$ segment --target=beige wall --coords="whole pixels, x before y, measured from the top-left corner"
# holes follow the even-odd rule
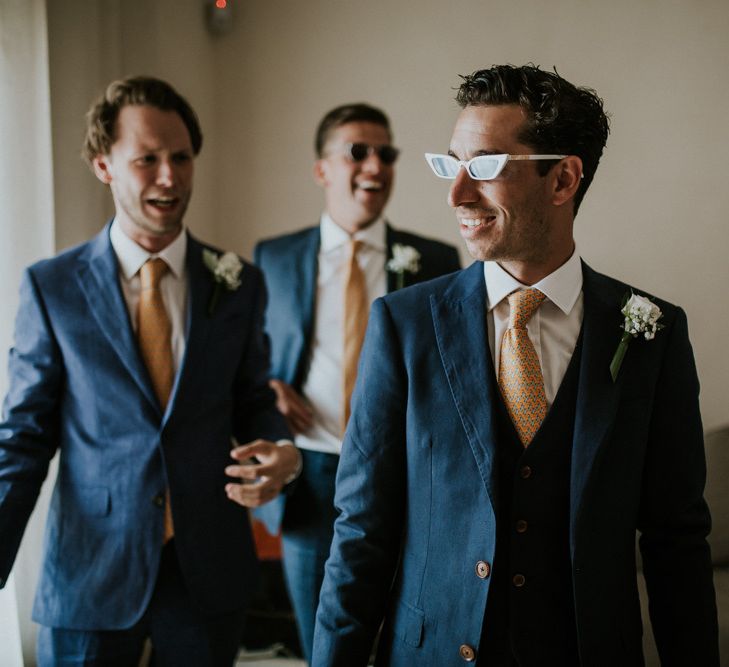
[[[100,188],[77,159],[82,113],[101,83],[118,74],[145,72],[169,78],[189,97],[201,115],[207,142],[197,168],[196,193],[190,214],[191,227],[208,238],[249,256],[256,239],[312,223],[318,216],[322,197],[311,179],[312,131],[324,111],[339,103],[363,99],[386,108],[392,119],[397,143],[403,150],[396,191],[387,212],[394,223],[460,244],[453,216],[445,204],[447,184],[431,177],[421,153],[446,150],[456,110],[452,88],[458,85],[458,75],[497,62],[552,64],[571,81],[598,89],[612,115],[613,132],[601,167],[576,222],[581,254],[595,267],[683,305],[688,312],[702,385],[702,406],[707,427],[729,421],[729,356],[721,348],[729,323],[729,301],[723,289],[729,281],[729,244],[727,168],[729,87],[725,84],[729,63],[729,4],[722,0],[615,0],[609,4],[594,0],[523,0],[519,3],[478,0],[372,0],[366,4],[347,0],[230,0],[237,11],[231,34],[215,38],[204,31],[202,0],[48,1],[58,243],[62,246],[82,240],[98,227],[107,211]]]

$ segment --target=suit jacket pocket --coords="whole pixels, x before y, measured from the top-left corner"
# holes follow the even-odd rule
[[[399,602],[396,607],[392,625],[393,633],[405,643],[413,647],[419,647],[422,641],[424,618],[424,612],[403,602]]]

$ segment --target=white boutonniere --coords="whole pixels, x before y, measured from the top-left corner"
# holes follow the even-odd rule
[[[243,264],[236,254],[232,252],[226,252],[221,255],[207,249],[203,249],[203,260],[206,266],[213,275],[215,282],[215,287],[208,306],[208,315],[212,316],[219,300],[221,291],[224,288],[230,291],[236,290],[240,287],[241,283],[240,275],[243,268]]]
[[[404,287],[404,273],[417,274],[420,270],[420,261],[421,255],[414,247],[401,244],[393,244],[392,249],[393,256],[387,264],[387,270],[397,275],[397,289]]]
[[[645,340],[652,340],[655,336],[656,332],[663,328],[663,324],[657,323],[663,314],[659,307],[646,297],[631,293],[626,299],[620,313],[624,314],[624,322],[622,326],[623,333],[620,342],[610,365],[610,371],[613,382],[615,382],[629,343],[632,339],[642,335]]]

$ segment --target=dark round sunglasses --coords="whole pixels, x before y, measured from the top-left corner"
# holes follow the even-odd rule
[[[359,142],[346,144],[339,149],[334,151],[343,153],[351,162],[362,162],[374,152],[383,164],[388,165],[392,165],[396,160],[399,154],[399,149],[387,144],[381,145],[372,145]]]

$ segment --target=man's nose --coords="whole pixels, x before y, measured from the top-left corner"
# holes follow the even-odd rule
[[[385,165],[375,150],[370,150],[370,151],[361,164],[361,170],[370,173],[378,173],[384,169]]]
[[[162,159],[158,165],[156,181],[158,185],[169,187],[173,185],[175,180],[174,166],[170,160]]]
[[[454,208],[464,204],[477,202],[480,198],[480,193],[478,187],[477,182],[472,179],[465,168],[461,167],[458,172],[450,188],[448,196],[448,205]]]

